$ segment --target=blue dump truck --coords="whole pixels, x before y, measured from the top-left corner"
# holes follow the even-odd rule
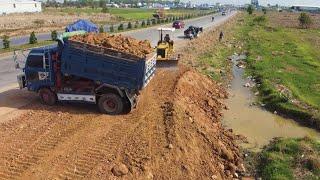
[[[101,112],[114,115],[122,113],[135,107],[139,93],[149,82],[155,74],[156,60],[156,54],[151,53],[144,58],[136,57],[132,55],[101,47],[84,43],[69,41],[67,36],[58,39],[58,45],[32,49],[27,56],[23,73],[17,76],[20,88],[26,88],[39,94],[41,100],[44,104],[53,105],[58,101],[63,101],[84,102],[97,104]]]

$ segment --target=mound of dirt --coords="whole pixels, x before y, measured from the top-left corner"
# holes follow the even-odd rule
[[[154,51],[153,50],[149,41],[146,40],[142,41],[136,39],[131,37],[119,35],[112,35],[105,33],[87,33],[89,34],[72,36],[69,40],[78,42],[82,42],[88,44],[106,48],[122,52],[129,54],[131,54],[140,58],[145,58],[147,54],[149,54]]]
[[[237,138],[232,132],[232,130],[227,130],[222,127],[220,120],[222,115],[221,110],[227,108],[222,102],[227,96],[227,92],[218,84],[207,77],[193,70],[189,70],[182,75],[177,83],[175,90],[175,105],[176,119],[182,121],[175,124],[177,126],[181,129],[187,130],[184,135],[180,133],[180,138],[186,136],[183,140],[187,155],[185,160],[190,168],[191,169],[196,169],[204,174],[193,173],[194,178],[199,178],[214,177],[217,179],[226,179],[237,178],[244,171],[242,158],[238,148],[235,142]]]

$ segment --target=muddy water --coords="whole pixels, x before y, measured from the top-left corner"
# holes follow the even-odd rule
[[[247,137],[249,144],[243,144],[244,147],[257,151],[267,144],[272,138],[277,137],[300,137],[309,136],[320,140],[320,133],[310,128],[300,126],[299,124],[294,121],[290,119],[286,119],[265,110],[260,107],[256,106],[250,106],[251,103],[255,101],[255,97],[249,88],[243,86],[250,80],[243,78],[244,70],[241,68],[239,68],[235,65],[238,57],[234,56],[233,61],[234,62],[233,69],[233,73],[234,77],[231,84],[230,92],[230,96],[226,103],[229,108],[230,109],[224,112],[224,118],[223,122],[225,126],[232,129],[237,134],[241,134]]]

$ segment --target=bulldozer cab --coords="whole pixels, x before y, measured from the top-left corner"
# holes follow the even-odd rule
[[[156,48],[157,50],[157,62],[161,61],[163,62],[167,62],[172,61],[177,62],[178,59],[174,57],[174,41],[172,40],[173,38],[173,32],[176,30],[173,28],[158,28],[159,34],[159,40]]]

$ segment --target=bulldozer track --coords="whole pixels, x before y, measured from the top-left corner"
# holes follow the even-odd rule
[[[66,165],[65,171],[58,175],[58,177],[53,179],[82,179],[88,176],[95,168],[97,166],[101,163],[106,162],[110,163],[117,159],[119,150],[124,143],[127,138],[135,129],[139,125],[139,121],[132,119],[140,119],[138,118],[132,118],[116,122],[105,135],[98,140],[90,147],[85,150],[83,154],[79,155],[75,162]]]
[[[46,154],[46,153],[55,148],[58,144],[63,142],[70,136],[80,129],[84,128],[89,121],[84,120],[80,120],[74,124],[66,125],[64,121],[57,122],[52,124],[48,125],[41,126],[42,129],[47,129],[49,132],[41,132],[32,133],[32,129],[26,128],[26,132],[30,131],[29,133],[31,137],[26,134],[25,133],[23,138],[17,138],[16,136],[8,137],[15,139],[11,142],[12,146],[3,153],[2,152],[1,159],[6,163],[1,165],[0,166],[0,179],[14,179],[18,178],[26,171],[32,166],[36,165]],[[18,139],[20,140],[14,140]],[[26,151],[23,150],[26,149]]]

